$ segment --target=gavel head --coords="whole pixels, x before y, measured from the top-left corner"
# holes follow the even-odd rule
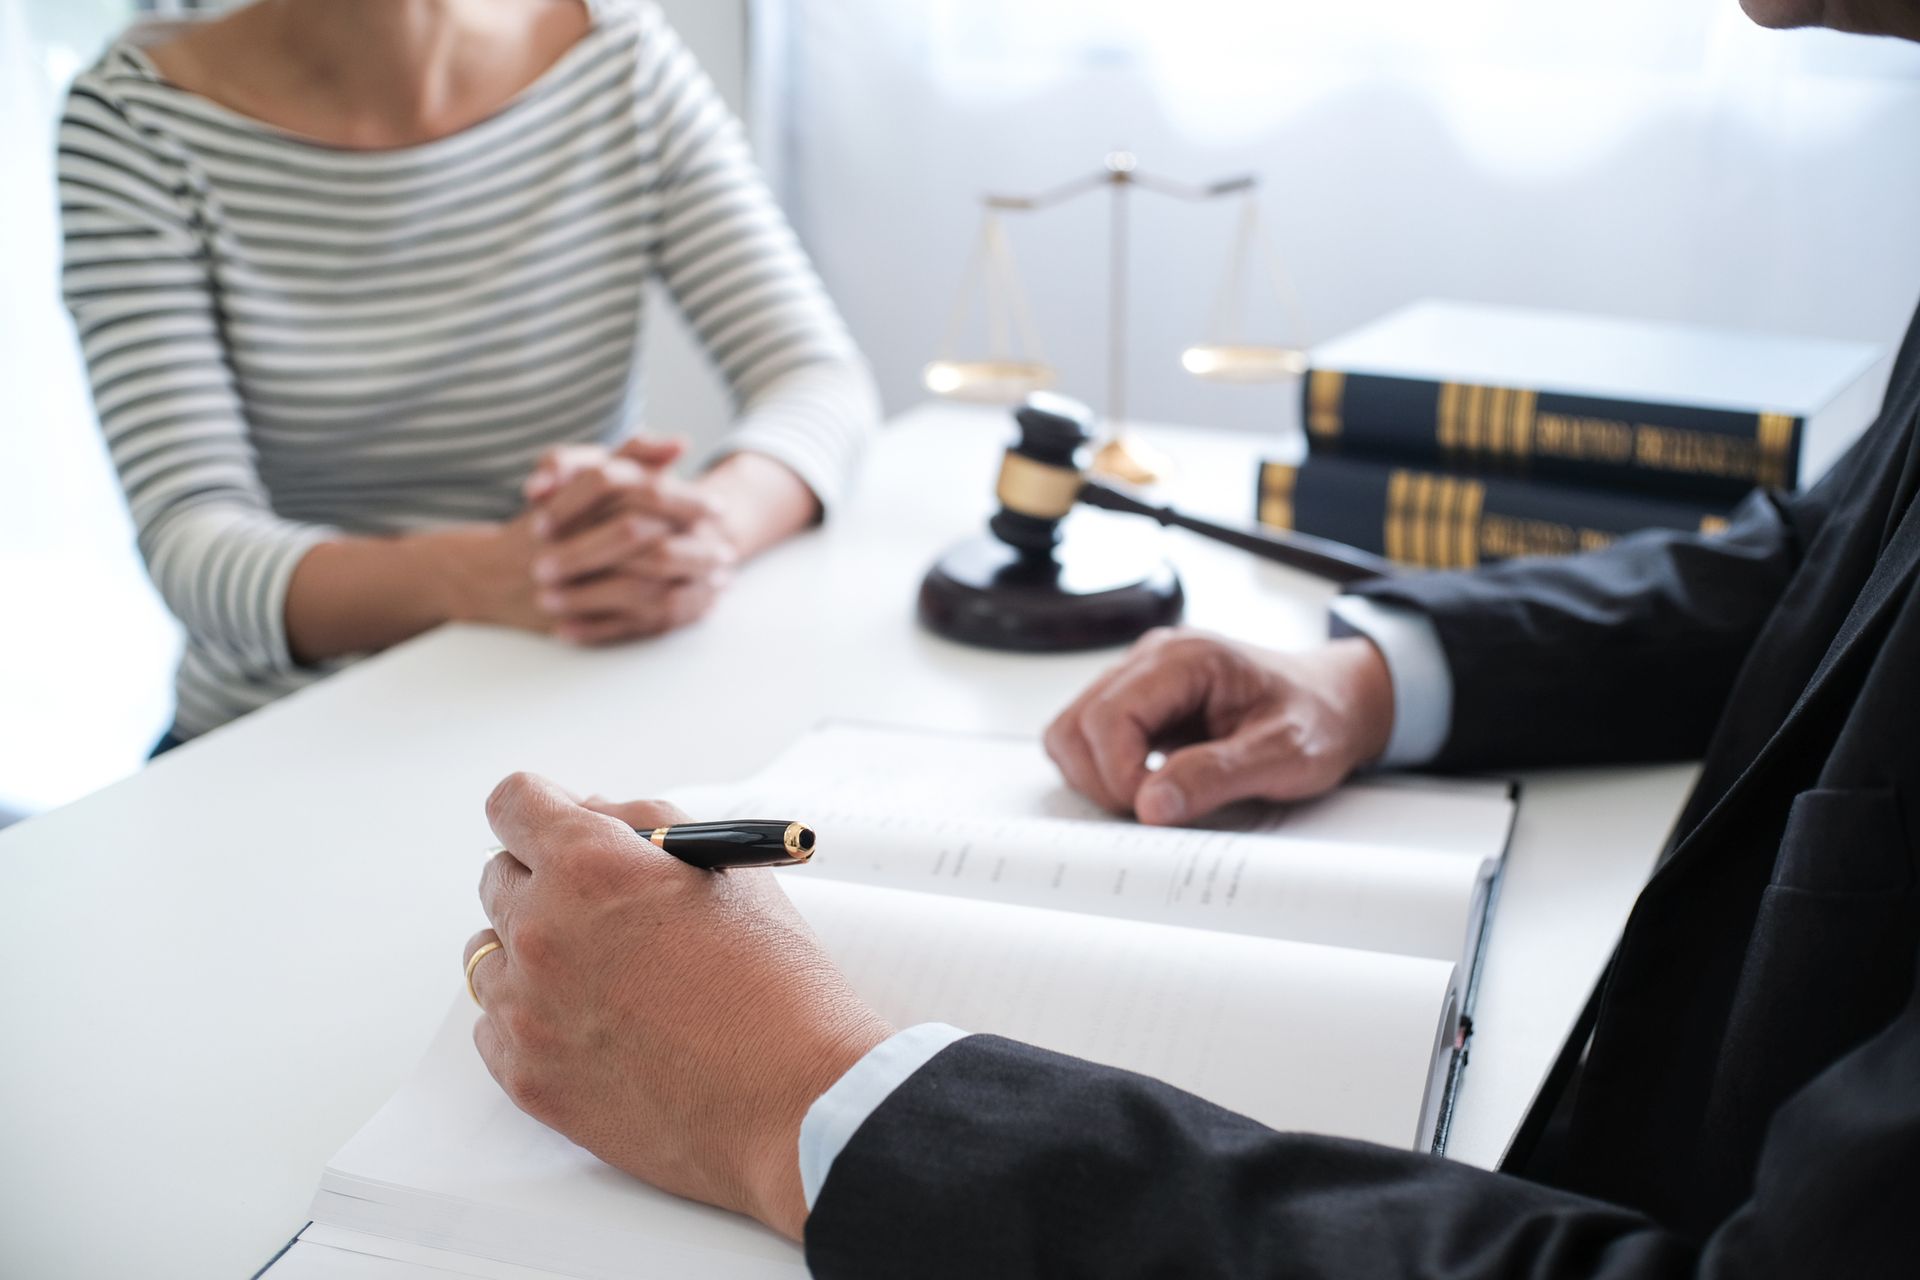
[[[1076,503],[1086,479],[1080,453],[1091,440],[1092,413],[1086,406],[1062,396],[1040,392],[1030,397],[1015,414],[1021,437],[1005,454],[996,490],[1001,509],[988,521],[991,532],[1003,542],[1029,557],[1049,557],[1060,540],[1060,523]]]

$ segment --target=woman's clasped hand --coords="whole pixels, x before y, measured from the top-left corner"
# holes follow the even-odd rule
[[[550,451],[526,482],[525,545],[531,607],[523,624],[579,644],[605,644],[654,635],[692,623],[706,614],[731,580],[741,555],[729,536],[717,501],[671,469],[685,451],[684,442],[637,435],[612,448],[593,445],[564,445]]]

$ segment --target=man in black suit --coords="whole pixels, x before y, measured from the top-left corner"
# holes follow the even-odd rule
[[[659,805],[584,807],[537,778],[509,778],[488,803],[508,855],[488,866],[482,897],[504,950],[477,966],[480,1051],[517,1103],[620,1167],[680,1193],[751,1213],[804,1242],[821,1277],[1127,1275],[1769,1277],[1920,1275],[1920,605],[1920,317],[1900,354],[1883,414],[1827,479],[1797,498],[1756,493],[1721,536],[1646,534],[1594,555],[1400,579],[1365,587],[1347,611],[1364,635],[1288,658],[1185,635],[1147,642],[1060,717],[1047,742],[1071,783],[1148,821],[1176,821],[1236,797],[1312,795],[1381,756],[1468,767],[1706,756],[1699,787],[1631,917],[1587,1018],[1501,1174],[1353,1142],[1274,1132],[1153,1081],[989,1037],[885,1026],[833,971],[768,877],[693,873],[630,835],[673,817]],[[1763,23],[1811,21],[1920,37],[1914,0],[1746,0]],[[1204,737],[1149,774],[1145,756],[1169,730],[1199,722]]]

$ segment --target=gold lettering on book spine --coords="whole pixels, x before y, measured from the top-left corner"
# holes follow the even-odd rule
[[[1483,522],[1483,551],[1487,559],[1506,559],[1531,555],[1553,555],[1566,554],[1582,547],[1584,531],[1573,526],[1554,522],[1489,514]],[[1606,542],[1591,545],[1604,545],[1612,540],[1611,536],[1592,531]]]
[[[1451,479],[1447,482],[1449,490],[1445,507],[1445,518],[1439,531],[1436,562],[1439,567],[1458,567],[1460,534],[1466,506],[1467,485],[1459,479]]]
[[[1532,456],[1537,423],[1539,394],[1534,391],[1515,391],[1513,439],[1515,456],[1523,459]]]
[[[1636,465],[1648,469],[1699,475],[1730,477],[1750,483],[1762,483],[1763,470],[1760,441],[1719,434],[1642,423],[1635,426],[1633,459]]]
[[[1343,428],[1343,404],[1346,380],[1346,373],[1316,369],[1309,376],[1309,430],[1315,438],[1330,441],[1338,438]]]
[[[1259,518],[1262,523],[1274,528],[1291,531],[1295,528],[1294,494],[1297,482],[1297,468],[1270,462],[1263,464]]]
[[[1468,445],[1475,453],[1484,453],[1490,448],[1490,436],[1487,412],[1488,404],[1488,388],[1475,386],[1468,388],[1466,412],[1468,421]]]
[[[1443,452],[1463,451],[1488,458],[1528,458],[1534,451],[1539,418],[1537,392],[1445,382],[1440,388],[1436,410],[1436,441]]]
[[[1797,420],[1793,415],[1774,413],[1763,413],[1758,416],[1756,435],[1759,451],[1757,483],[1764,487],[1787,488],[1795,479],[1788,474]]]
[[[1396,470],[1390,474],[1382,540],[1389,559],[1419,568],[1467,568],[1479,563],[1481,556],[1479,531],[1486,500],[1485,484],[1476,480],[1430,473]]]
[[[1428,526],[1428,551],[1426,566],[1436,568],[1445,567],[1451,554],[1454,511],[1458,485],[1450,476],[1434,476],[1433,505],[1426,514]]]
[[[1445,552],[1447,511],[1450,494],[1450,483],[1446,477],[1430,474],[1421,476],[1416,486],[1417,515],[1421,535],[1416,562],[1422,568],[1437,568]]]
[[[1635,446],[1635,433],[1632,425],[1621,421],[1535,412],[1533,451],[1541,455],[1578,460],[1593,460],[1625,465],[1632,460]]]
[[[1407,517],[1413,486],[1413,474],[1402,470],[1394,470],[1390,475],[1384,516],[1383,545],[1389,559],[1399,563],[1410,563],[1410,552],[1407,535]]]
[[[1428,529],[1427,512],[1431,503],[1434,480],[1432,474],[1415,472],[1412,476],[1408,505],[1404,515],[1407,532],[1407,558],[1409,564],[1421,567],[1427,566]]]
[[[1486,495],[1485,485],[1477,481],[1460,481],[1463,496],[1454,531],[1453,548],[1453,568],[1471,568],[1479,563],[1479,536]]]
[[[1460,450],[1465,443],[1462,419],[1462,404],[1465,388],[1458,383],[1443,383],[1440,389],[1437,412],[1436,430],[1437,440],[1442,450],[1448,452]]]

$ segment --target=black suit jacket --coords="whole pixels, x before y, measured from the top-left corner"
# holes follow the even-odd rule
[[[807,1228],[808,1261],[824,1280],[873,1276],[1710,1277],[1920,1276],[1920,908],[1915,867],[1920,834],[1920,518],[1913,509],[1920,478],[1920,317],[1915,318],[1881,418],[1824,483],[1796,499],[1755,494],[1724,536],[1643,535],[1599,554],[1377,583],[1363,593],[1432,617],[1455,676],[1455,719],[1442,765],[1472,767],[1705,757],[1704,773],[1670,847],[1631,915],[1603,987],[1583,1069],[1535,1108],[1563,1119],[1500,1175],[1363,1144],[1271,1131],[1150,1080],[982,1036],[958,1042],[899,1088],[856,1134],[835,1163]]]

